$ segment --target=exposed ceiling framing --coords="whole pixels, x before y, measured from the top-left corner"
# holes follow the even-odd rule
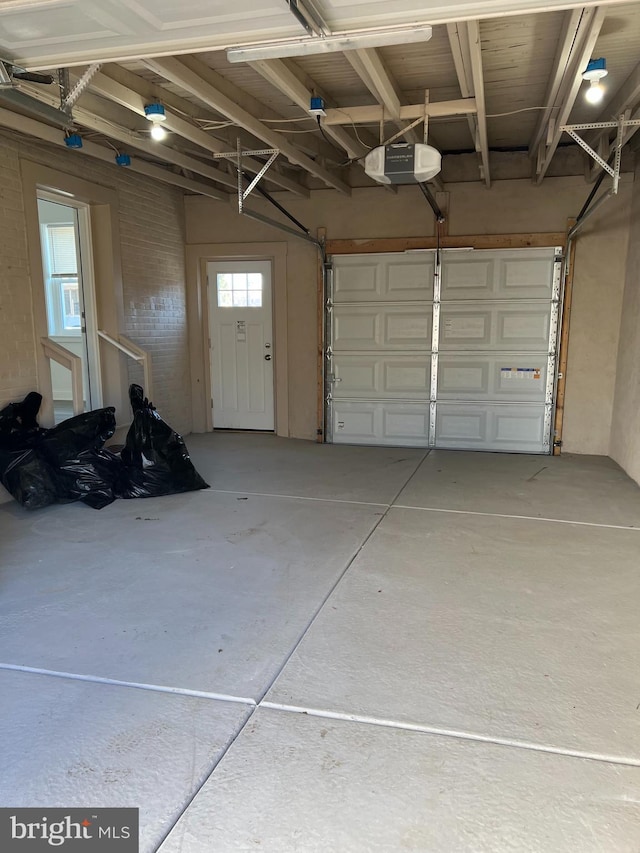
[[[476,107],[475,114],[468,114],[468,122],[475,148],[479,155],[480,164],[479,168],[481,180],[489,187],[490,183],[489,152],[486,118],[480,35],[478,21],[468,21],[457,24],[447,24],[447,30],[459,85],[463,98],[474,97]]]
[[[534,181],[539,183],[570,161],[557,148],[575,143],[560,130],[565,125],[640,116],[640,2],[582,0],[485,0],[472,9],[459,0],[441,7],[428,21],[422,0],[328,2],[324,0],[264,0],[258,11],[251,0],[220,0],[203,19],[201,0],[182,0],[179,7],[160,6],[153,0],[110,0],[110,5],[122,9],[122,25],[106,27],[100,0],[73,0],[36,6],[31,0],[12,0],[11,13],[0,17],[0,125],[63,145],[65,109],[60,88],[11,78],[12,62],[54,74],[66,68],[74,94],[66,106],[71,126],[85,138],[83,154],[113,163],[114,149],[132,153],[132,169],[223,201],[238,192],[235,164],[214,158],[233,150],[279,149],[280,156],[261,180],[267,190],[307,199],[313,189],[326,188],[345,194],[372,183],[362,168],[368,150],[393,137],[415,142],[425,139],[446,155],[476,151],[479,179],[489,188],[496,174],[497,150],[529,151]],[[342,53],[294,52],[294,57],[229,64],[226,47],[314,41],[322,48],[322,38],[351,38],[355,30],[385,31],[409,26],[431,32],[431,39],[400,44],[378,39],[376,48],[340,41]],[[586,63],[593,57],[606,56],[609,77],[604,80],[605,98],[602,108],[586,106],[580,95]],[[162,143],[151,140],[144,106],[159,101],[165,105],[167,137]],[[613,133],[594,130],[584,138],[605,162],[610,155]],[[312,95],[324,98],[326,114],[318,126],[308,112]],[[243,167],[250,176],[263,171],[265,156],[244,156]],[[593,180],[602,167],[588,163],[584,176]],[[575,175],[581,161],[572,152],[570,164]],[[638,129],[628,127],[625,144]],[[432,183],[445,190],[439,175]]]
[[[206,78],[211,76],[206,67],[198,60],[192,58],[188,66],[185,61],[170,57],[145,60],[146,64],[169,81],[181,87],[208,105],[274,148],[279,148],[284,156],[292,163],[300,166],[329,186],[347,195],[351,193],[350,186],[327,169],[308,157],[262,122],[230,99],[221,91],[213,86]]]
[[[565,38],[560,51],[552,79],[558,79],[557,88],[550,116],[535,135],[540,137],[537,147],[529,149],[535,158],[535,178],[537,183],[541,183],[547,172],[563,132],[560,128],[567,123],[583,81],[581,76],[591,56],[606,14],[604,7],[583,8],[576,26],[572,22],[567,28]]]

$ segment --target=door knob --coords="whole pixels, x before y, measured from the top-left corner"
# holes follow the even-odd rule
[[[264,356],[264,358],[266,361],[270,361],[272,357],[271,354],[268,354]]]

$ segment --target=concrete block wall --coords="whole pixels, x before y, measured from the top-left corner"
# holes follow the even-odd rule
[[[184,211],[182,191],[113,165],[104,164],[76,152],[68,151],[3,130],[0,137],[0,407],[37,388],[35,353],[36,344],[32,318],[31,285],[27,257],[27,242],[20,174],[20,158],[24,158],[116,190],[118,196],[124,299],[124,327],[121,332],[151,353],[154,382],[154,402],[166,421],[183,434],[191,431],[188,341],[185,301],[184,239]],[[140,370],[132,363],[130,379],[141,382]]]

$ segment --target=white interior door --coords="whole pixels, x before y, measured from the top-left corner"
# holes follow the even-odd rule
[[[269,431],[274,429],[274,352],[272,329],[271,265],[268,261],[212,262],[208,264],[209,340],[212,389],[213,427]]]

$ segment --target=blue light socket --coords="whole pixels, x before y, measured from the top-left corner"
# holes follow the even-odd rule
[[[79,149],[83,147],[83,142],[81,136],[78,134],[71,134],[65,137],[65,145],[69,148],[75,149]]]

